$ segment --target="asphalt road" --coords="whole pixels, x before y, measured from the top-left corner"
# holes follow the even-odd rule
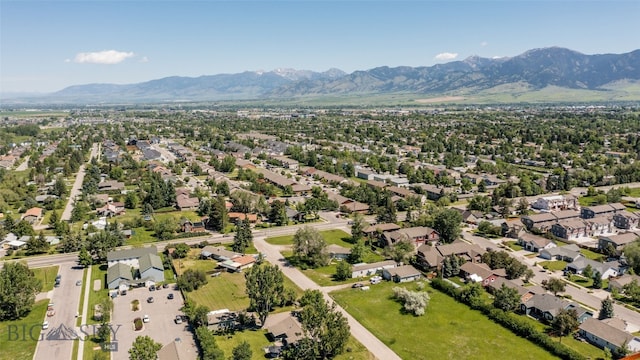
[[[38,341],[34,360],[67,359],[72,359],[74,330],[76,334],[80,331],[76,328],[76,315],[78,311],[80,295],[82,286],[76,286],[76,281],[82,280],[83,274],[83,269],[73,269],[68,265],[60,265],[58,274],[62,276],[61,281],[61,285],[53,290],[50,301],[53,305],[55,311],[55,315],[45,318],[49,323],[49,329],[43,330],[41,339]]]
[[[72,187],[69,194],[68,201],[65,207],[61,216],[61,221],[70,221],[74,203],[74,201],[78,195],[80,195],[81,190],[85,174],[85,164],[82,164],[79,169]],[[98,156],[99,152],[99,143],[94,143],[91,150],[90,159]]]

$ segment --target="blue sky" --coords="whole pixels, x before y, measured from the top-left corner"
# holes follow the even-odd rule
[[[383,66],[427,66],[477,55],[485,57],[514,56],[533,48],[555,46],[566,47],[586,54],[627,52],[640,48],[640,1],[517,0],[433,1],[232,1],[118,1],[96,0],[73,1],[57,0],[0,0],[0,92],[52,92],[71,85],[94,83],[134,83],[170,76],[195,76],[281,68],[291,68],[323,71],[333,67],[349,72]]]

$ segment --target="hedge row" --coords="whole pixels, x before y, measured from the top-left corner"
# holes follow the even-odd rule
[[[172,236],[171,240],[172,239],[177,239],[188,238],[206,236],[210,236],[211,234],[207,232],[190,232],[186,233],[180,233],[177,235]]]
[[[583,360],[587,359],[583,355],[568,347],[560,343],[553,341],[551,337],[537,329],[527,321],[517,316],[512,316],[511,314],[500,309],[495,308],[491,305],[473,298],[466,302],[460,295],[460,291],[451,284],[439,278],[432,279],[431,285],[435,288],[476,310],[481,311],[493,321],[508,329],[517,335],[527,339],[544,348],[551,353],[565,360]]]

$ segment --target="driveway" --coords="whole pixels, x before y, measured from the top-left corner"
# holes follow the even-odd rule
[[[61,265],[58,273],[61,277],[61,285],[48,293],[52,295],[50,301],[53,305],[56,314],[45,319],[49,322],[49,329],[42,332],[42,336],[37,345],[36,351],[33,360],[72,359],[73,340],[78,332],[76,325],[76,316],[79,306],[79,302],[82,286],[77,286],[76,282],[83,279],[83,269],[73,269],[71,265]],[[52,283],[55,279],[50,279]]]
[[[119,296],[114,299],[114,307],[112,321],[116,334],[115,339],[118,343],[118,351],[112,353],[112,360],[129,360],[128,351],[137,336],[148,336],[164,346],[178,338],[187,343],[195,345],[192,333],[186,329],[188,324],[184,323],[179,325],[174,322],[175,316],[182,313],[180,309],[184,303],[180,292],[171,287],[150,292],[147,288],[140,288],[129,290],[126,296]],[[134,331],[133,320],[138,317],[142,318],[144,315],[148,315],[150,320],[140,331]],[[131,302],[137,299],[140,303],[138,311],[132,311]],[[166,296],[172,292],[175,299],[169,300]],[[146,302],[149,297],[155,298],[153,303]]]

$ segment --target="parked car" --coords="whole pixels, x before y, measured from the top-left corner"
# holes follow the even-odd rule
[[[361,283],[356,283],[352,285],[352,288],[359,288],[363,287],[363,284]]]
[[[181,324],[182,322],[182,317],[180,315],[176,315],[175,322],[177,324]]]
[[[154,302],[154,298],[152,297],[148,297],[147,300],[148,303],[152,303]]]
[[[163,290],[164,289],[165,289],[169,287],[169,284],[165,283],[162,285]]]
[[[149,288],[149,291],[155,291],[156,289],[155,285],[151,285]]]
[[[76,286],[81,286],[82,285],[82,281],[81,280],[77,280],[79,281],[76,281]]]
[[[143,317],[143,321],[144,323],[148,323],[150,320],[148,315],[144,315]]]
[[[49,328],[49,323],[48,321],[44,321],[42,325],[42,330],[45,330]]]
[[[173,293],[169,293],[167,297],[170,301],[171,300],[174,299],[174,295]]]

